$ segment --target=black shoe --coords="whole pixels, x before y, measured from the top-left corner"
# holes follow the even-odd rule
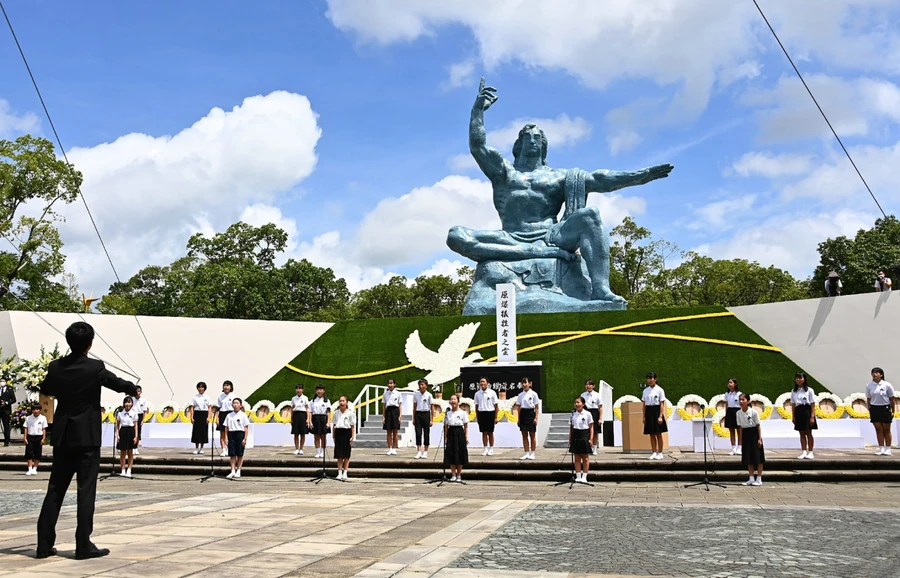
[[[38,550],[35,557],[38,559],[44,559],[53,556],[57,555],[57,548],[51,548],[46,551],[42,551]]]
[[[109,554],[110,550],[106,548],[97,548],[96,545],[93,549],[82,552],[76,552],[75,557],[76,560],[81,560],[97,558],[103,557]]]

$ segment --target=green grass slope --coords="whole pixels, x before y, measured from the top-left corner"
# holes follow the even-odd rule
[[[614,398],[626,394],[638,395],[646,373],[655,370],[672,403],[685,394],[693,393],[708,398],[724,391],[727,379],[738,378],[742,390],[765,395],[772,399],[792,387],[794,373],[800,368],[782,353],[724,345],[635,336],[593,335],[520,354],[519,361],[543,361],[544,399],[548,411],[565,411],[571,408],[571,399],[582,391],[584,379],[605,380],[615,388]],[[471,344],[476,346],[496,340],[494,316],[379,319],[338,322],[313,344],[288,363],[299,369],[323,375],[342,376],[374,372],[408,365],[403,346],[410,333],[418,329],[424,345],[435,350],[454,329],[464,323],[482,322]],[[521,339],[522,335],[559,331],[595,331],[637,322],[722,312],[724,308],[708,307],[581,313],[533,314],[518,316],[519,350],[560,339],[556,337]],[[352,399],[366,383],[384,384],[390,376],[401,386],[422,376],[424,371],[410,368],[372,377],[328,379],[306,376],[284,367],[249,397],[250,403],[265,398],[277,402],[291,398],[296,383],[303,383],[309,395],[317,382],[326,385],[330,399],[346,394]],[[637,333],[660,333],[766,345],[762,338],[733,316],[655,324],[626,329]],[[485,359],[496,355],[496,346],[478,349]],[[818,391],[825,390],[811,375],[810,384]]]

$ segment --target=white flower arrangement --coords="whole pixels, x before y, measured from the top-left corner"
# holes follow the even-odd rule
[[[864,393],[852,393],[843,400],[843,404],[847,413],[854,418],[868,419],[870,415],[868,408],[867,399]],[[861,402],[862,410],[857,410],[855,406],[859,402]]]
[[[268,400],[261,400],[252,406],[249,416],[253,423],[265,423],[271,420],[274,414],[275,408],[276,407],[274,403]],[[264,408],[267,410],[262,416],[258,415],[258,412]]]
[[[145,423],[151,421],[152,418],[154,421],[156,416],[155,411],[155,405],[146,398],[142,397],[141,399],[144,403],[146,407],[145,413],[145,417],[144,421]]]
[[[763,406],[763,410],[759,412],[760,420],[765,420],[769,418],[774,410],[774,406],[771,400],[765,396],[760,394],[751,394],[750,399],[751,405],[755,402]]]
[[[676,405],[678,413],[682,420],[687,421],[704,417],[704,413],[703,409],[696,414],[687,413],[687,405],[691,403],[696,403],[701,408],[707,405],[706,400],[698,395],[688,394],[679,399]]]
[[[817,402],[815,406],[815,410],[816,416],[822,419],[838,419],[843,416],[845,409],[843,400],[838,396],[831,393],[819,393],[817,396]],[[835,410],[827,412],[822,409],[821,402],[827,400],[835,404]]]
[[[709,401],[707,408],[707,414],[711,416],[715,414],[719,409],[719,404],[721,403],[727,405],[724,394],[719,394],[712,397]]]
[[[719,437],[726,438],[730,438],[730,433],[728,429],[723,426],[721,422],[725,419],[726,412],[723,408],[714,412],[712,416],[712,429]]]
[[[789,408],[784,407],[785,403],[790,401],[792,393],[791,392],[787,392],[778,396],[775,401],[774,406],[776,411],[783,419],[788,420],[792,420],[793,417],[792,412]]]
[[[275,407],[274,414],[274,420],[279,423],[290,423],[292,419],[292,415],[286,419],[282,415],[282,411],[287,407],[292,407],[292,403],[291,400],[287,400],[280,403]]]
[[[171,400],[161,405],[161,409],[154,414],[157,423],[171,423],[180,416],[181,410],[181,406],[175,400]],[[149,408],[146,414],[145,412],[145,416],[149,414]],[[167,415],[169,409],[173,410]]]
[[[613,405],[613,412],[615,417],[620,421],[622,420],[622,416],[621,407],[622,403],[627,402],[640,402],[643,400],[632,395],[624,395],[616,400]]]

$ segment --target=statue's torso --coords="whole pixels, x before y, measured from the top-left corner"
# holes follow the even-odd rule
[[[524,232],[545,229],[555,222],[565,200],[564,188],[565,178],[565,171],[542,167],[532,172],[521,172],[516,170],[511,165],[507,165],[505,180],[493,183],[493,192],[494,204],[500,216],[503,230],[510,232]]]

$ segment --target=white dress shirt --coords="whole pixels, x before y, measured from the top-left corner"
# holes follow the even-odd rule
[[[492,389],[489,388],[485,390],[479,389],[474,396],[474,402],[478,411],[483,412],[494,412],[498,401],[497,393]]]
[[[589,392],[587,391],[583,391],[580,397],[584,400],[586,409],[598,409],[602,404],[602,396],[596,391]]]
[[[137,423],[138,417],[138,413],[133,406],[132,409],[127,411],[123,409],[117,415],[117,419],[119,423],[120,427],[133,427]]]
[[[220,412],[226,412],[233,411],[232,403],[236,396],[233,392],[227,394],[223,392],[219,396],[216,404]]]
[[[331,402],[326,398],[324,396],[320,397],[316,396],[310,403],[310,410],[313,415],[327,415],[331,408]]]
[[[133,396],[133,408],[138,415],[146,413],[147,403],[143,399]]]
[[[540,404],[540,400],[537,394],[533,389],[526,392],[524,391],[518,394],[515,405],[517,405],[522,409],[535,409]]]
[[[749,406],[746,412],[742,410],[737,412],[736,417],[736,422],[739,428],[752,428],[758,426],[760,423],[760,418],[757,410]]]
[[[648,406],[656,406],[661,405],[666,399],[664,391],[658,384],[652,387],[646,387],[643,392],[642,397],[642,401]]]
[[[225,426],[229,432],[234,431],[242,431],[250,425],[250,418],[242,411],[232,411],[225,419]]]
[[[40,414],[36,417],[32,414],[29,414],[25,419],[25,426],[27,431],[27,435],[32,436],[42,436],[44,429],[48,428],[48,423],[46,417]]]
[[[385,407],[398,407],[401,405],[401,401],[402,397],[400,392],[396,389],[392,390],[387,389],[383,396],[383,403]]]
[[[199,411],[208,411],[211,404],[210,399],[204,394],[197,393],[192,399],[192,406],[194,410]]]
[[[791,395],[791,403],[795,405],[815,405],[816,401],[814,391],[810,388],[805,389],[799,388],[796,391],[792,390]]]
[[[895,396],[895,391],[892,385],[888,381],[882,380],[878,383],[871,381],[866,388],[866,396],[870,401],[871,405],[881,406],[890,405],[891,403],[891,398]]]
[[[469,423],[468,414],[467,412],[461,409],[457,409],[456,411],[448,411],[445,417],[448,426],[462,426]]]
[[[414,399],[415,411],[431,411],[431,406],[433,401],[433,397],[431,393],[426,391],[424,394],[418,391],[414,392]]]
[[[335,429],[350,429],[355,426],[357,421],[355,412],[348,408],[346,411],[342,412],[338,408],[333,414],[332,422]]]
[[[308,411],[310,403],[306,395],[301,395],[299,396],[295,395],[291,400],[292,411],[306,412]]]
[[[739,408],[740,406],[739,400],[740,396],[740,391],[725,391],[724,398],[726,402],[728,408]]]
[[[593,418],[589,411],[583,410],[581,412],[575,411],[571,414],[570,422],[573,429],[582,430],[589,430],[593,422]]]

